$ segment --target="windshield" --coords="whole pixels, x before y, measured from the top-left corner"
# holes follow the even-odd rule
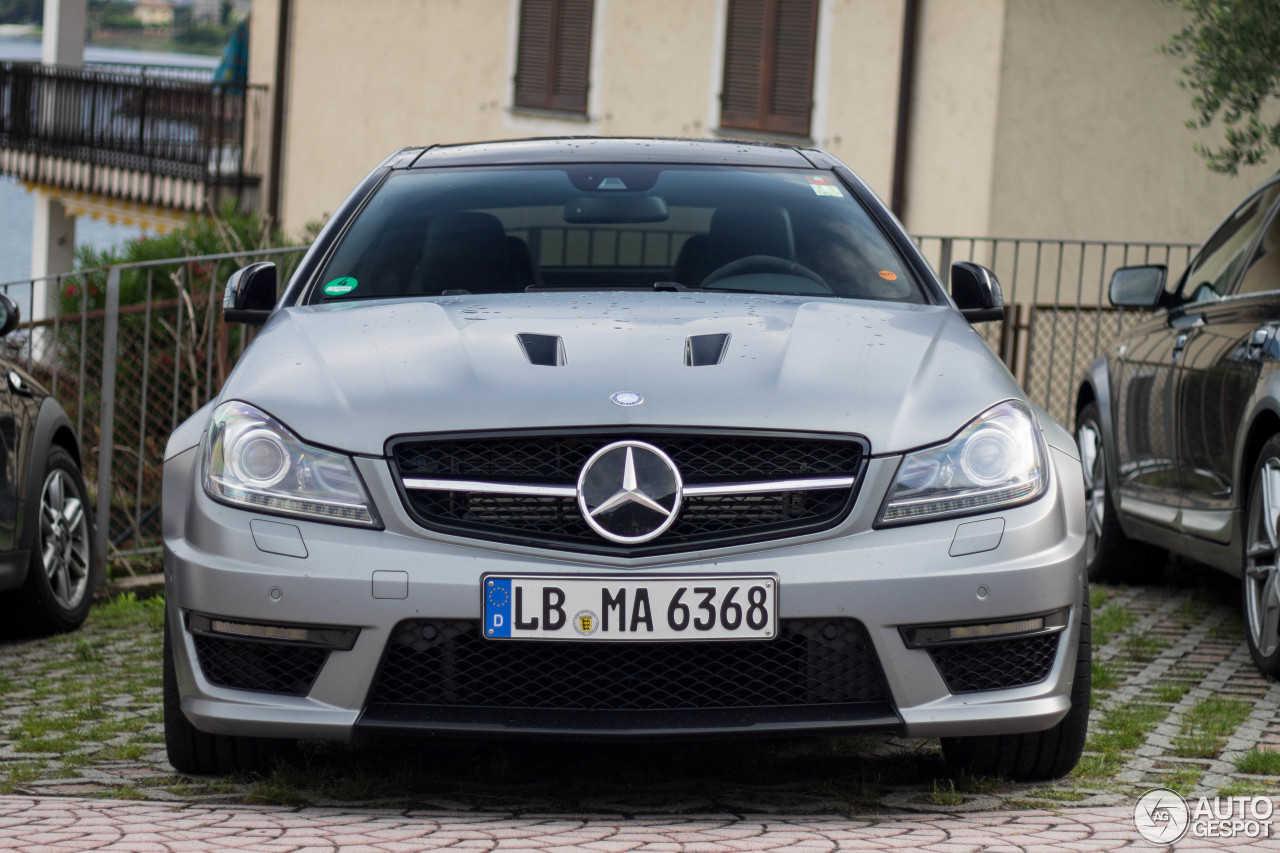
[[[918,302],[927,301],[909,269],[866,211],[830,171],[637,164],[413,170],[391,174],[352,223],[306,297],[306,302],[563,289],[695,289]]]

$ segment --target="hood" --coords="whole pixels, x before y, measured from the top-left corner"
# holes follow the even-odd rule
[[[873,454],[894,453],[944,440],[995,401],[1024,395],[1012,377],[963,318],[950,307],[765,295],[607,292],[530,293],[332,304],[279,310],[259,334],[230,377],[219,398],[244,400],[275,416],[309,442],[360,454],[381,455],[388,437],[415,433],[552,427],[649,425],[749,428],[858,434],[868,439]],[[621,407],[610,400],[619,391],[643,395],[643,403]]]

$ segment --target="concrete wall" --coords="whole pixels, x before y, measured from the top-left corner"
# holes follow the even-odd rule
[[[1177,86],[1178,64],[1155,50],[1179,25],[1182,12],[1148,0],[922,0],[906,196],[906,225],[916,233],[1196,241],[1270,168],[1263,167],[1233,181],[1209,172],[1191,147],[1189,94]],[[292,231],[332,210],[362,175],[389,152],[406,145],[561,134],[713,136],[717,132],[726,0],[596,0],[588,115],[580,120],[511,109],[519,0],[293,0],[282,206],[283,225]],[[813,140],[846,161],[887,199],[892,181],[903,0],[822,0],[815,70]],[[250,79],[273,86],[276,0],[254,0]],[[269,123],[262,123],[260,150],[269,151]]]
[[[1086,239],[1199,242],[1255,186],[1274,171],[1275,165],[1252,168],[1234,179],[1210,172],[1191,146],[1196,139],[1215,144],[1213,136],[1188,131],[1184,122],[1191,116],[1190,93],[1179,86],[1179,62],[1155,49],[1183,25],[1183,13],[1171,6],[1146,0],[1019,0],[1007,3],[1000,74],[1000,104],[996,135],[989,233],[994,236],[1064,236]]]

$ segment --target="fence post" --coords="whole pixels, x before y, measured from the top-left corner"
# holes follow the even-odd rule
[[[109,528],[112,487],[112,458],[113,454],[116,369],[118,344],[120,268],[115,265],[108,270],[105,307],[100,424],[100,438],[97,481],[97,501],[95,537],[97,553],[103,567],[103,578],[108,557],[107,551],[110,540]]]
[[[952,253],[952,238],[946,237],[941,239],[940,244],[939,267],[937,271],[943,286],[949,290],[949,281]]]

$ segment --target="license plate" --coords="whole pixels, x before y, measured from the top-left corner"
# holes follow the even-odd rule
[[[768,640],[776,635],[777,579],[771,576],[657,577],[626,579],[593,577],[487,576],[482,579],[485,638],[608,641]]]

